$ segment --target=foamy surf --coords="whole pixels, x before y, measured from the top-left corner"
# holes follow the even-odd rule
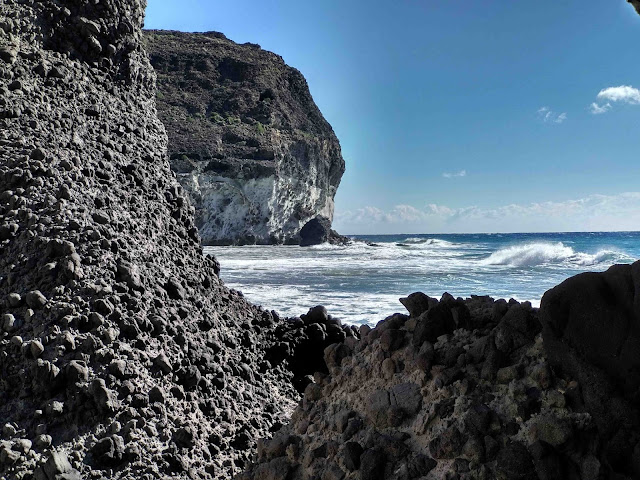
[[[242,291],[249,300],[287,316],[298,316],[316,304],[324,304],[333,315],[348,323],[376,323],[387,316],[404,310],[398,299],[418,290],[438,299],[445,291],[457,297],[480,295],[531,302],[537,308],[544,292],[571,276],[587,270],[603,270],[616,263],[630,263],[640,257],[640,233],[573,234],[425,235],[360,236],[351,245],[339,246],[325,244],[307,248],[287,246],[205,247],[205,252],[215,254],[220,259],[222,279],[229,285]]]
[[[445,240],[434,238],[429,238],[409,237],[400,242],[401,244],[418,245],[426,245],[440,247],[449,247],[453,245],[453,243]]]

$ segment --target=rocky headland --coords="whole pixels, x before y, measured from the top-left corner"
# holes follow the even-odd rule
[[[220,281],[218,260],[203,255],[193,206],[169,165],[166,132],[156,113],[155,75],[143,46],[141,29],[145,3],[137,0],[3,1],[0,10],[0,478],[49,480],[170,478],[283,480],[468,479],[640,479],[640,262],[573,277],[545,294],[540,311],[525,303],[480,297],[434,299],[417,292],[401,300],[408,314],[394,314],[373,328],[344,326],[319,305],[300,318],[282,319],[276,313],[252,305]]]
[[[219,32],[185,33],[170,31],[146,31],[144,35],[152,64],[157,73],[158,83],[157,99],[158,113],[166,128],[169,140],[168,149],[172,167],[195,208],[195,221],[205,244],[312,244],[339,238],[330,231],[334,205],[333,200],[345,167],[338,139],[314,102],[305,79],[299,71],[286,65],[280,56],[261,49],[259,45],[234,43]]]
[[[155,75],[142,44],[143,1],[119,0],[57,2],[9,0],[0,3],[0,473],[1,479],[148,478],[182,477],[227,479],[241,470],[255,450],[255,440],[281,428],[299,396],[293,387],[316,369],[314,364],[307,371],[298,344],[311,353],[354,333],[349,328],[322,329],[311,341],[305,323],[282,323],[276,314],[247,303],[240,293],[228,290],[218,278],[219,265],[215,258],[204,256],[190,201],[171,170],[166,154],[167,136],[155,109]],[[294,374],[288,364],[292,358],[298,359]]]

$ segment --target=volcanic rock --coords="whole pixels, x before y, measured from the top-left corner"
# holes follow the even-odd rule
[[[297,437],[295,451],[279,450],[268,456],[261,453],[239,478],[259,480],[276,459],[287,465],[288,480],[313,478],[434,479],[547,478],[553,465],[559,465],[562,472],[572,472],[603,458],[594,436],[595,426],[590,415],[579,409],[573,410],[560,398],[570,388],[571,379],[557,378],[549,367],[543,346],[537,310],[526,303],[495,301],[488,297],[474,297],[464,300],[445,294],[440,301],[417,292],[401,300],[411,315],[393,314],[373,328],[360,328],[361,339],[343,344],[346,350],[339,363],[332,361],[327,373],[315,376],[288,424],[277,435]],[[312,455],[321,445],[344,444],[333,455],[328,448],[321,457]],[[338,348],[330,345],[325,351],[325,358]],[[322,312],[316,309],[307,314],[314,316]],[[487,362],[491,365],[489,373],[485,373]],[[625,438],[621,444],[634,444]]]
[[[640,476],[640,469],[634,460],[633,446],[640,442],[637,432],[640,425],[640,410],[637,406],[640,390],[640,261],[630,265],[615,265],[602,273],[584,273],[571,278],[545,293],[541,303],[541,316],[545,349],[556,372],[576,381],[579,386],[584,407],[592,416],[605,447],[603,460],[622,473],[635,473]],[[564,437],[563,432],[552,433]]]
[[[227,479],[238,473],[255,452],[256,440],[282,427],[299,397],[292,385],[291,360],[297,348],[287,340],[303,337],[305,326],[284,322],[225,287],[218,277],[219,263],[203,254],[189,198],[172,173],[166,153],[167,137],[155,109],[155,76],[141,43],[145,2],[136,0],[6,1],[0,2],[0,299],[0,416],[3,435],[0,447],[0,478],[84,478],[164,478],[175,475],[206,479]],[[310,110],[309,125],[328,136],[311,140],[324,172],[317,200],[329,206],[343,167],[337,142],[321,117]],[[304,375],[326,367],[323,360],[324,347],[342,338],[323,324],[324,337]],[[290,77],[310,103],[302,77],[292,72]],[[309,214],[300,211],[301,219],[315,215],[315,206],[308,204]],[[265,360],[280,346],[278,362]]]

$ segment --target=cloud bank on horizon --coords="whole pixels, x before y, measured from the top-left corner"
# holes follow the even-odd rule
[[[474,206],[455,208],[434,204],[428,204],[420,208],[409,205],[397,205],[388,211],[371,206],[343,212],[336,212],[334,219],[334,228],[344,234],[441,233],[489,233],[575,231],[615,231],[636,230],[640,224],[640,192],[627,192],[616,195],[607,195],[595,194],[582,198],[556,202],[548,202],[525,204],[510,204],[492,208],[485,208]]]

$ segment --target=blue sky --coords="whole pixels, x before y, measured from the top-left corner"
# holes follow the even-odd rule
[[[342,234],[614,230],[637,230],[640,225],[640,90],[640,68],[637,45],[640,35],[640,18],[625,0],[564,0],[464,2],[445,0],[348,1],[324,0],[319,2],[226,0],[149,0],[145,27],[191,31],[220,31],[235,42],[253,42],[277,53],[306,76],[314,99],[340,139],[347,166],[336,200],[334,225]]]

